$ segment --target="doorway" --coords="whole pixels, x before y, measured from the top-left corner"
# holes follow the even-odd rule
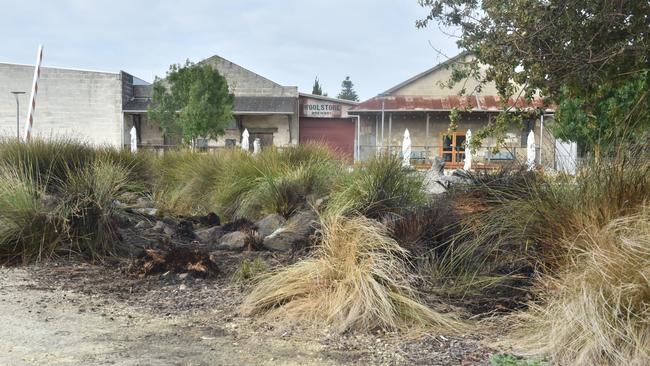
[[[273,133],[269,132],[254,132],[249,134],[249,150],[253,152],[253,145],[256,138],[260,138],[260,144],[262,149],[269,146],[273,146]]]

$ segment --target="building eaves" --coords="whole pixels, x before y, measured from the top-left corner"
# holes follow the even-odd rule
[[[324,96],[320,95],[316,95],[307,93],[302,93],[302,92],[298,94],[301,97],[324,100],[339,103],[343,103],[345,104],[356,105],[360,103],[356,101],[354,101]]]
[[[294,114],[294,108],[296,99],[291,97],[254,97],[240,96],[234,98],[234,108],[233,113],[238,114]],[[123,108],[123,112],[139,113],[147,111],[151,104],[151,98],[132,98]]]
[[[502,111],[502,103],[498,96],[481,96],[477,97],[473,95],[471,96],[448,96],[440,97],[418,96],[389,96],[375,97],[361,103],[351,109],[348,113],[353,114],[367,112],[381,112],[382,110],[386,112],[434,112],[438,111],[445,112],[450,111],[455,108],[477,112],[498,112]],[[525,109],[535,109],[544,107],[542,99],[535,99],[529,102],[522,98],[516,99],[512,98],[508,100],[507,106]],[[546,109],[546,111],[554,111],[551,109]]]

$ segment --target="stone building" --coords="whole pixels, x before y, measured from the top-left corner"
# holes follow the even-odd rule
[[[471,56],[460,54],[393,87],[375,97],[360,103],[348,112],[360,118],[360,158],[365,159],[381,151],[400,153],[404,131],[408,128],[413,146],[411,158],[415,164],[424,164],[436,156],[442,158],[450,168],[462,166],[465,155],[465,139],[468,130],[477,131],[498,114],[501,108],[495,87],[489,84],[484,86],[478,92],[476,81],[470,80],[447,89],[440,84],[450,80],[453,62],[466,61]],[[547,124],[552,118],[551,110],[544,117],[525,122],[523,128],[512,126],[507,134],[506,146],[497,153],[490,151],[495,145],[494,139],[487,139],[475,156],[479,164],[485,165],[525,158],[527,136],[530,130],[534,130],[538,151],[538,159],[542,151],[542,159],[553,159],[552,153],[554,141],[547,128],[543,133],[543,118]],[[461,112],[457,130],[449,133],[450,113],[453,108],[458,108]],[[459,96],[462,87],[468,91],[468,96]],[[550,151],[545,154],[547,147]]]
[[[130,130],[134,125],[138,133],[139,146],[146,148],[162,148],[177,144],[179,140],[164,136],[158,125],[148,120],[147,110],[151,102],[152,85],[125,72],[103,72],[47,67],[42,67],[34,119],[33,136],[45,138],[69,138],[83,141],[96,145],[126,146],[130,143]],[[247,127],[252,141],[259,137],[263,145],[287,146],[299,143],[299,104],[297,87],[281,85],[218,56],[214,56],[200,62],[208,64],[215,68],[225,77],[234,96],[234,118],[225,135],[216,141],[199,139],[198,145],[208,147],[234,146],[240,144],[242,131]],[[21,136],[35,66],[0,63],[0,136],[16,137],[16,103],[11,91],[25,91],[19,98],[22,107],[20,112]]]
[[[124,121],[123,107],[130,101],[134,93],[135,84],[144,84],[144,82],[125,72],[106,72],[46,67],[42,67],[38,85],[39,87],[34,115],[33,136],[45,138],[69,138],[85,141],[95,145],[121,146],[125,140],[123,127]],[[0,63],[0,137],[16,137],[16,102],[11,92],[26,92],[19,96],[20,106],[20,133],[22,137],[35,66],[4,63]]]
[[[211,65],[226,79],[230,89],[234,96],[234,119],[227,129],[225,135],[216,140],[199,139],[196,144],[200,147],[232,147],[240,144],[241,136],[244,129],[248,129],[250,138],[250,145],[252,149],[254,139],[259,138],[263,146],[273,145],[281,147],[298,144],[299,136],[298,89],[294,86],[283,86],[219,56],[215,55],[199,63]],[[151,100],[151,85],[147,85],[134,89],[133,99],[125,105],[125,131],[129,131],[134,124],[139,133],[140,144],[145,147],[161,147],[165,145],[173,145],[178,142],[163,136],[159,128],[148,121],[146,112]]]

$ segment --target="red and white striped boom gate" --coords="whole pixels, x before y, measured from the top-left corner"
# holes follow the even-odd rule
[[[35,107],[35,100],[38,90],[38,81],[40,74],[41,65],[43,57],[43,49],[42,45],[39,45],[37,54],[37,58],[36,67],[35,67],[29,106],[28,111],[27,122],[25,127],[24,140],[25,142],[29,142],[31,139],[31,135],[33,123],[33,118]]]

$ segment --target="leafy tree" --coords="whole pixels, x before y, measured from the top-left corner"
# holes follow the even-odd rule
[[[356,92],[353,88],[354,86],[348,75],[342,83],[342,89],[338,96],[339,99],[342,99],[354,101],[360,101]]]
[[[149,119],[159,124],[166,135],[178,136],[182,137],[184,143],[190,143],[199,137],[215,139],[225,133],[225,128],[232,122],[234,97],[229,91],[226,79],[210,66],[205,64],[194,64],[188,61],[182,66],[178,64],[171,65],[165,79],[156,78],[153,85],[152,106],[148,112]]]
[[[452,83],[467,78],[475,78],[481,85],[494,81],[505,110],[513,110],[507,104],[508,98],[521,98],[529,100],[536,96],[542,96],[547,104],[555,104],[560,109],[556,119],[556,131],[563,137],[580,141],[586,148],[593,148],[595,143],[607,143],[610,137],[620,136],[620,130],[630,135],[650,126],[648,117],[650,110],[649,82],[650,28],[650,2],[646,0],[627,0],[613,1],[591,0],[419,0],[420,5],[428,9],[427,17],[415,23],[419,27],[425,27],[432,21],[459,30],[458,47],[476,57],[472,61],[457,63],[452,73]],[[506,131],[503,125],[515,121],[517,114],[503,112],[479,137]]]
[[[321,83],[320,85],[318,77],[316,77],[312,89],[312,93],[310,94],[317,95],[323,95]]]

